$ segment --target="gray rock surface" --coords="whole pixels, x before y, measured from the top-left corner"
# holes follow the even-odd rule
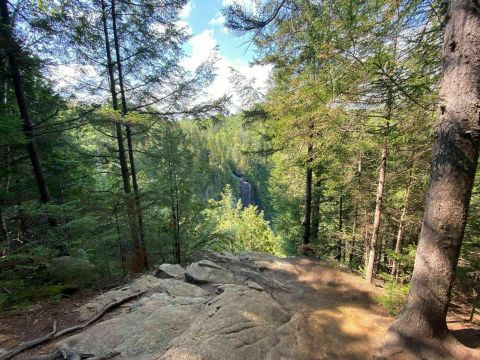
[[[159,288],[163,284],[164,280],[155,277],[151,275],[145,275],[136,279],[127,286],[106,292],[96,297],[96,298],[80,307],[77,310],[80,316],[80,321],[85,321],[90,319],[106,305],[116,300],[139,292],[143,290],[153,290]]]
[[[101,321],[81,332],[62,340],[56,345],[58,349],[94,354],[93,360],[115,355],[114,360],[181,360],[308,359],[304,354],[298,328],[303,320],[291,313],[272,293],[282,287],[274,280],[258,271],[258,262],[279,261],[253,253],[240,258],[228,253],[220,254],[206,252],[205,258],[189,265],[185,271],[185,281],[173,278],[161,279],[151,275],[144,275],[126,286],[104,293],[79,309],[82,318],[88,319],[110,302],[131,293],[148,290],[143,296],[125,305],[104,317]],[[164,266],[162,272],[179,275],[178,267]]]
[[[185,279],[189,282],[196,284],[217,283],[230,283],[238,281],[233,274],[216,263],[209,260],[203,260],[190,264],[187,268],[185,274]]]
[[[159,266],[158,267],[155,273],[155,276],[159,278],[169,278],[182,279],[184,278],[185,270],[181,265],[177,264],[163,264]]]

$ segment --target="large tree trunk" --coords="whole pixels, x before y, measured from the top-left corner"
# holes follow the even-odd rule
[[[143,217],[143,211],[141,203],[139,188],[137,179],[137,175],[134,157],[133,144],[130,124],[126,124],[126,128],[127,142],[131,174],[134,195],[135,197],[136,207],[139,229],[139,233],[141,246],[143,254],[144,267],[148,270],[148,260],[145,243],[145,235]],[[123,94],[123,80],[122,82],[121,90]],[[122,95],[122,100],[124,97]]]
[[[303,234],[303,245],[307,245],[310,243],[311,225],[312,203],[312,178],[313,172],[312,168],[313,154],[313,146],[310,144],[308,147],[308,156],[306,174],[305,202],[304,209]]]
[[[143,215],[139,192],[134,158],[132,138],[130,125],[127,123],[126,128],[128,153],[130,164],[130,173],[132,180],[134,196],[133,214],[137,227],[137,235],[138,239],[135,239],[134,248],[134,266],[141,271],[148,267],[147,255],[145,245],[145,239],[143,225]],[[124,117],[127,114],[128,110],[126,99],[121,56],[119,39],[116,20],[115,0],[111,0],[112,24],[114,39],[114,45],[116,57],[116,61],[121,98],[122,106],[122,113]]]
[[[430,174],[430,182],[425,201],[425,211],[408,300],[398,320],[390,327],[385,344],[385,349],[387,353],[399,348],[415,353],[420,358],[479,358],[467,353],[465,349],[453,344],[453,337],[449,334],[446,323],[446,316],[465,227],[471,194],[479,154],[480,134],[479,122],[480,118],[480,4],[475,0],[452,0],[449,5],[443,48],[444,61],[442,77],[440,85],[440,102]],[[439,351],[433,354],[434,349]]]
[[[139,229],[135,208],[135,202],[131,195],[131,190],[128,165],[125,153],[124,141],[121,124],[117,122],[115,125],[119,160],[121,171],[123,187],[126,198],[127,213],[129,221],[130,234],[135,255],[139,240]],[[115,85],[114,64],[112,60],[106,13],[106,5],[104,0],[101,1],[102,11],[102,19],[105,41],[108,71],[110,86],[110,90],[112,99],[112,103],[114,110],[119,110],[118,97]],[[143,271],[143,266],[139,266],[135,257],[131,262],[123,261],[129,268],[132,272],[139,272]]]
[[[367,269],[366,274],[366,279],[367,283],[371,283],[374,275],[375,263],[376,255],[376,251],[378,240],[381,218],[384,189],[386,173],[386,169],[387,157],[388,150],[386,140],[382,146],[381,158],[381,162],[379,170],[379,176],[377,194],[376,200],[376,204],[372,234],[369,246],[369,252]]]
[[[51,200],[48,185],[43,170],[33,133],[33,125],[27,103],[23,87],[21,74],[18,62],[18,52],[20,47],[15,41],[10,20],[8,9],[8,4],[7,0],[0,0],[0,7],[3,26],[3,38],[5,41],[2,45],[6,52],[18,107],[23,123],[23,131],[27,140],[27,149],[32,165],[41,200],[44,204]],[[49,219],[51,225],[54,225],[54,221]]]

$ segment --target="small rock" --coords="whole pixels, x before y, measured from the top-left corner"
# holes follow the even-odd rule
[[[208,260],[202,260],[197,263],[201,266],[215,268],[213,269],[225,270],[224,268],[212,261]]]
[[[169,278],[182,279],[184,278],[185,270],[183,267],[178,264],[163,264],[159,266],[158,267],[154,275],[158,278],[164,279]]]
[[[255,282],[251,281],[247,281],[245,284],[247,287],[258,291],[264,291],[264,288]]]
[[[185,278],[188,282],[196,284],[217,283],[230,283],[235,282],[235,278],[233,274],[211,261],[206,260],[202,260],[202,261],[190,264],[187,268],[185,274]]]

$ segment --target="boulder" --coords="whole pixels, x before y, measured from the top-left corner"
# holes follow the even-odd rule
[[[177,264],[163,264],[159,266],[155,272],[155,276],[159,278],[165,278],[163,279],[169,278],[182,279],[184,278],[185,270],[181,265]]]
[[[239,282],[239,279],[234,276],[233,274],[216,263],[212,261],[208,260],[203,260],[190,264],[187,268],[185,274],[185,278],[188,282],[196,284],[219,283],[223,284],[226,283],[232,283]]]

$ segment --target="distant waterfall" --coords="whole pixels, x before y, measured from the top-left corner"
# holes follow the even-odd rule
[[[259,212],[262,211],[263,213],[264,219],[270,223],[271,219],[267,215],[265,212],[265,208],[262,202],[259,197],[256,189],[255,184],[251,183],[242,175],[232,170],[233,175],[237,178],[239,182],[240,198],[242,202],[243,207],[247,207],[250,205],[256,206]]]
[[[233,173],[235,176],[239,181],[240,189],[240,198],[242,202],[243,207],[247,207],[250,205],[258,205],[254,203],[253,189],[252,185],[242,176],[234,172]]]

